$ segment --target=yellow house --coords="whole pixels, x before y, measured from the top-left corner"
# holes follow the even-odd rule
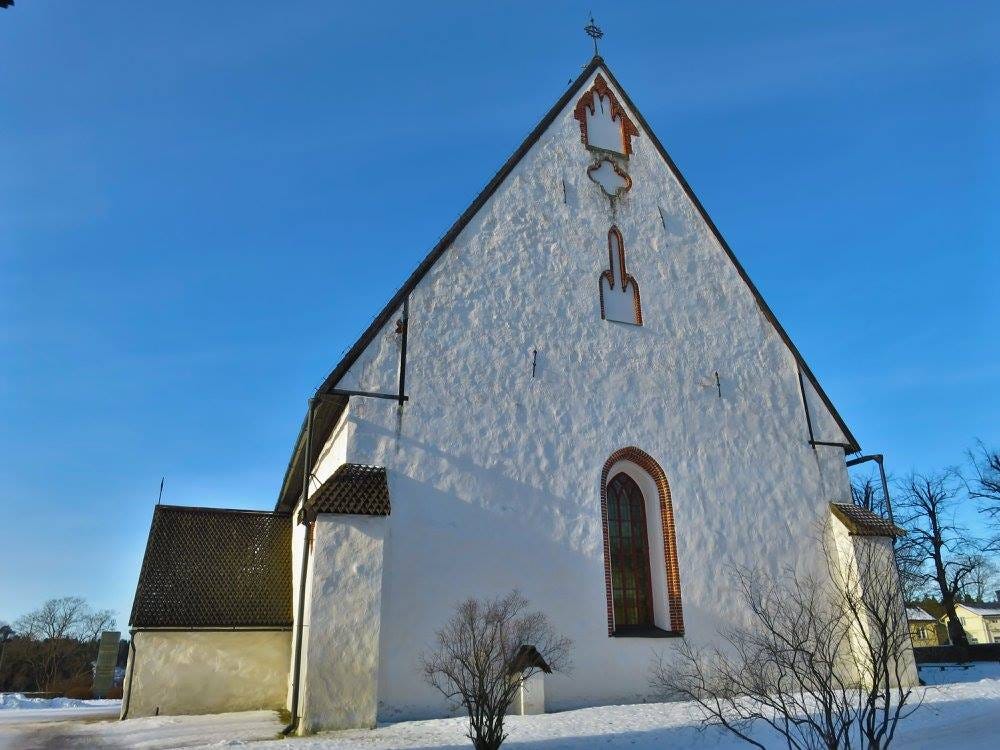
[[[909,633],[914,647],[936,646],[940,645],[937,630],[937,619],[919,607],[910,604],[906,609]]]
[[[1000,643],[1000,601],[981,604],[956,604],[956,611],[968,637],[970,643]],[[947,614],[942,620],[947,624]]]

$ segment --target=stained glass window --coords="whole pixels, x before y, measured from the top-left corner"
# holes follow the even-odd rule
[[[612,573],[612,590],[615,627],[628,626],[650,627],[654,624],[646,518],[644,497],[636,482],[625,473],[618,473],[607,485],[608,520]]]

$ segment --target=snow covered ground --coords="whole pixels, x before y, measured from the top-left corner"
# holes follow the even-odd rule
[[[88,700],[82,700],[59,697],[55,698],[47,698],[27,697],[22,693],[0,693],[0,710],[35,710],[101,707],[106,708],[110,706],[120,707],[121,701],[116,699]]]
[[[984,679],[1000,680],[1000,662],[973,662],[961,665],[952,663],[934,664],[921,664],[918,669],[921,680],[927,685],[940,685],[964,682],[972,682]]]
[[[235,746],[277,737],[283,725],[274,711],[264,711],[198,716],[166,717],[149,717],[122,722],[117,720],[118,707],[114,706],[114,719],[109,721],[106,716],[99,716],[97,721],[85,721],[90,717],[78,715],[93,708],[50,709],[63,712],[59,719],[43,723],[33,721],[34,717],[21,710],[0,712],[0,750],[72,750],[85,748],[89,750],[172,750],[177,748]],[[4,721],[6,714],[20,714],[20,720]]]
[[[221,746],[243,746],[257,750],[464,750],[472,745],[463,737],[467,724],[463,718],[395,723],[369,731],[353,730],[290,740],[275,739],[282,725],[275,712],[262,711],[209,716],[151,717],[119,722],[115,721],[13,724],[0,724],[0,750],[41,750],[87,748],[162,750],[170,748],[217,748]],[[720,730],[698,731],[697,710],[687,702],[599,707],[531,717],[509,717],[508,722],[509,738],[503,747],[512,750],[583,750],[596,747],[636,750],[661,750],[666,747],[714,750],[732,750],[749,747]],[[924,702],[912,717],[902,723],[894,746],[903,750],[939,750],[944,745],[960,750],[992,750],[1000,746],[1000,664],[978,664],[968,669],[925,667],[920,670],[923,678],[964,680],[918,690]],[[95,710],[93,706],[57,709],[16,709],[0,711],[0,715],[45,710],[68,712]],[[758,738],[776,747],[761,730]]]
[[[4,725],[20,725],[73,720],[93,720],[114,718],[118,716],[120,709],[120,700],[79,700],[63,698],[48,699],[38,698],[28,698],[20,693],[0,693],[0,749],[5,747],[3,738],[6,734],[3,730]]]

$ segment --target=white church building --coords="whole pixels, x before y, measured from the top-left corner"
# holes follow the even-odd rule
[[[734,563],[774,571],[816,558],[816,524],[846,524],[847,533],[865,534],[830,507],[851,502],[845,458],[860,446],[654,132],[601,58],[596,55],[332,370],[311,400],[272,512],[157,506],[131,615],[132,643],[122,715],[201,713],[266,708],[288,708],[300,733],[449,714],[441,696],[423,681],[419,659],[459,600],[520,591],[574,642],[572,672],[544,676],[544,710],[649,700],[650,659],[681,638],[711,644],[718,628],[744,617],[724,569]]]

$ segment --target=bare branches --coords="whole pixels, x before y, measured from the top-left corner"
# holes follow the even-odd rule
[[[955,518],[960,502],[960,478],[954,470],[927,475],[913,473],[901,484],[902,496],[898,503],[899,522],[908,533],[900,545],[900,554],[919,563],[928,582],[933,582],[940,592],[942,602],[948,617],[948,625],[951,642],[956,645],[968,645],[968,639],[954,608],[955,602],[974,566],[970,564],[970,556],[977,551],[966,530],[957,524]]]
[[[485,601],[471,598],[459,604],[450,620],[437,632],[435,649],[422,658],[425,680],[450,701],[465,708],[471,720],[468,735],[477,750],[497,750],[506,737],[503,726],[504,715],[522,683],[540,670],[564,672],[570,668],[571,641],[555,631],[543,613],[527,611],[528,601],[516,590],[503,597]],[[526,646],[534,647],[540,659],[522,659]]]
[[[1000,552],[1000,450],[987,448],[983,441],[978,441],[976,450],[968,450],[968,457],[973,476],[966,479],[966,486],[970,497],[977,501],[980,512],[984,514],[995,533],[988,545],[989,551]]]
[[[671,661],[660,660],[653,668],[652,686],[664,696],[692,700],[701,708],[705,724],[723,727],[752,746],[765,748],[766,728],[780,737],[783,745],[796,750],[862,747],[878,750],[890,746],[898,723],[914,710],[909,686],[915,681],[903,603],[896,582],[891,545],[864,538],[850,549],[851,563],[845,567],[834,550],[828,550],[830,581],[823,581],[788,570],[778,582],[757,571],[738,569],[732,572],[741,597],[751,614],[751,625],[720,631],[725,646],[698,651],[686,641],[678,646]]]
[[[887,517],[887,505],[881,483],[872,473],[866,476],[858,477],[852,481],[851,486],[852,501],[856,505],[870,510],[881,517]]]
[[[114,616],[110,610],[93,611],[82,597],[64,597],[46,601],[40,608],[24,615],[15,622],[15,630],[22,636],[38,642],[28,657],[38,686],[43,690],[49,690],[64,671],[71,657],[78,649],[80,643],[90,644],[98,639],[102,631],[114,627]]]

